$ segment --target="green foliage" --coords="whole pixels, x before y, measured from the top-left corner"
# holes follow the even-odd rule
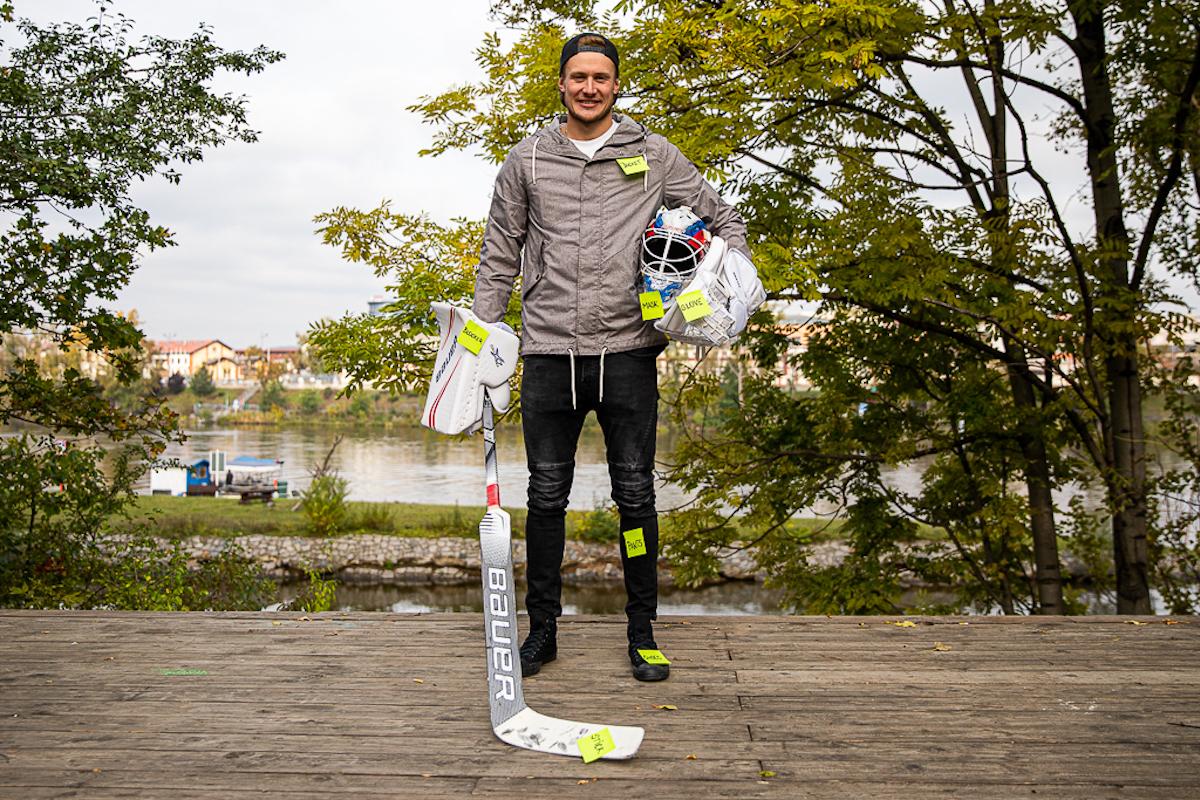
[[[348,512],[347,500],[349,491],[347,480],[334,474],[323,474],[314,477],[309,487],[303,494],[301,507],[308,520],[309,530],[313,535],[325,537],[335,536],[345,529]]]
[[[308,612],[320,612],[332,610],[336,597],[336,581],[332,579],[325,579],[315,569],[309,569],[306,574],[307,580],[297,595],[288,605],[292,609]]]
[[[217,390],[215,385],[207,368],[202,366],[192,377],[190,381],[190,387],[193,393],[198,397],[203,398],[212,396]]]
[[[378,317],[364,314],[317,322],[308,330],[308,341],[327,369],[346,372],[350,379],[346,393],[359,391],[367,381],[386,391],[424,390],[436,349],[438,330],[430,308],[431,299],[463,303],[473,295],[474,271],[482,243],[483,223],[457,219],[446,227],[424,217],[395,214],[386,202],[370,212],[341,208],[316,216],[325,243],[340,248],[345,259],[369,266],[377,277],[387,280],[387,292],[395,298]],[[513,325],[519,324],[519,307],[514,299],[505,320]]]
[[[384,533],[391,533],[396,530],[397,518],[395,510],[391,505],[383,503],[370,503],[368,504],[359,504],[355,507],[348,527],[355,530],[372,531]]]
[[[576,522],[574,527],[575,537],[583,541],[601,543],[610,543],[619,541],[621,531],[619,515],[612,503],[598,507],[586,513]]]
[[[108,519],[128,508],[134,482],[178,435],[176,416],[141,383],[142,337],[133,320],[108,310],[137,267],[139,255],[173,244],[172,235],[132,202],[131,187],[155,175],[177,184],[179,164],[200,161],[206,148],[256,138],[246,123],[244,98],[213,93],[211,86],[218,72],[255,73],[282,56],[262,48],[249,53],[221,50],[205,28],[183,41],[151,36],[131,40],[132,22],[111,14],[86,25],[70,23],[40,27],[25,19],[13,22],[12,5],[0,5],[0,40],[19,43],[4,51],[0,72],[0,205],[6,212],[0,238],[0,332],[16,335],[34,332],[50,345],[51,353],[31,352],[4,359],[0,380],[0,425],[19,425],[23,433],[0,441],[0,603],[30,606],[204,607],[220,602],[188,578],[178,554],[158,554],[148,545],[130,545],[128,565],[113,567],[102,543]],[[106,390],[82,371],[78,362],[83,354],[103,359],[114,383]],[[233,579],[232,561],[218,569]]]
[[[285,390],[280,382],[276,380],[268,381],[263,387],[260,396],[259,405],[263,410],[268,411],[275,409],[286,409],[288,405],[288,399]]]
[[[1063,545],[1095,570],[1093,584],[1105,586],[1112,564],[1123,611],[1148,608],[1145,553],[1155,491],[1187,493],[1184,474],[1147,482],[1142,399],[1192,375],[1167,376],[1145,353],[1144,342],[1160,331],[1179,336],[1163,274],[1195,278],[1200,183],[1181,180],[1196,175],[1200,16],[1195,0],[1167,5],[1091,0],[1060,7],[1013,0],[945,5],[859,0],[821,4],[624,0],[608,15],[594,2],[503,0],[492,9],[517,35],[486,37],[477,51],[480,81],[423,98],[412,108],[437,128],[428,154],[478,147],[494,162],[558,110],[556,53],[569,32],[594,28],[611,36],[622,50],[621,104],[632,116],[674,141],[709,177],[723,179],[748,219],[756,263],[773,301],[820,300],[807,347],[789,347],[789,330],[764,310],[742,340],[738,384],[701,374],[685,376],[670,402],[675,423],[686,430],[671,477],[697,499],[664,527],[664,540],[689,580],[712,575],[723,549],[749,546],[796,606],[862,612],[894,609],[902,576],[914,575],[957,588],[956,606],[1032,612],[1059,601],[1042,593],[1037,574]],[[326,238],[391,278],[398,317],[332,323],[327,343],[359,377],[414,385],[429,355],[428,297],[466,298],[478,234],[463,224],[448,229],[385,211],[334,213]],[[842,515],[851,552],[837,567],[814,566],[809,543],[789,533],[788,521],[816,503]],[[1104,507],[1087,511],[1109,524],[1114,560],[1102,557],[1098,528],[1063,516],[1042,488],[1099,489]],[[1150,531],[1161,589],[1187,562],[1196,522],[1182,511],[1179,526]],[[1089,182],[1087,236],[1062,210],[1079,200],[1045,178],[1080,153],[1077,165]],[[783,364],[806,375],[815,391],[798,397],[774,386]],[[924,471],[921,486],[896,488],[887,475],[901,465]],[[916,524],[940,534],[934,542],[911,541]],[[449,268],[429,276],[429,261]],[[1048,137],[1055,150],[1031,144]]]
[[[312,389],[302,390],[298,399],[297,406],[301,414],[309,417],[314,416],[320,412],[322,405],[322,401],[319,393]]]

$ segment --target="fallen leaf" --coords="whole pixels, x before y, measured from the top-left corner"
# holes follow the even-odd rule
[[[1130,619],[1125,621],[1128,624],[1137,625],[1135,626],[1147,625],[1148,623],[1136,620]]]
[[[310,617],[307,616],[303,616],[298,619],[298,621],[312,621]]]
[[[776,777],[776,772],[769,770],[764,770],[759,773],[761,777],[765,778],[769,778]]]
[[[94,773],[101,773],[103,769],[99,768],[93,768],[92,771]]]
[[[966,621],[961,621],[956,624],[963,626],[967,626],[971,624],[970,622]]]
[[[282,621],[272,621],[271,625],[275,626],[279,626],[282,625]]]
[[[935,642],[932,650],[941,652],[948,651],[952,650],[952,647],[941,642]]]
[[[765,785],[769,785],[769,781],[764,780],[760,780],[756,782],[759,784]]]
[[[663,704],[661,705],[654,705],[653,708],[659,710],[663,710],[672,711],[677,710],[677,706],[670,704]]]
[[[695,754],[688,754],[685,758],[685,760],[697,760],[697,755]]]
[[[910,620],[904,620],[887,623],[897,627],[908,628],[916,627],[916,623]]]
[[[1180,624],[1179,621],[1171,619],[1165,619],[1164,621],[1163,619],[1163,624],[1168,625],[1173,625]]]
[[[424,683],[423,679],[417,678],[413,678],[413,682],[417,684],[422,684]]]
[[[431,778],[433,774],[429,773],[421,773],[421,777],[424,778]]]
[[[589,781],[586,779],[582,779],[577,781],[577,785],[584,785],[588,784]]]

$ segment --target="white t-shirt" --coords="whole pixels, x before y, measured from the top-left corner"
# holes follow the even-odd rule
[[[608,129],[602,134],[594,139],[586,140],[579,140],[568,137],[571,142],[590,160],[594,157],[595,153],[613,136],[619,124],[614,120]]]

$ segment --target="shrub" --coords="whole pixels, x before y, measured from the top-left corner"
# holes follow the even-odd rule
[[[327,537],[336,535],[344,529],[349,509],[347,504],[348,490],[348,480],[334,474],[324,474],[314,477],[309,487],[303,494],[301,508],[307,518],[309,531],[314,535]]]

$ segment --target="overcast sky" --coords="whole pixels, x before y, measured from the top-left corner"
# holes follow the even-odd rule
[[[404,108],[420,97],[479,77],[472,54],[489,25],[486,0],[439,0],[431,3],[358,1],[336,4],[306,0],[215,0],[187,3],[123,0],[109,4],[136,22],[135,32],[185,37],[202,22],[212,25],[216,42],[227,49],[248,49],[262,43],[288,56],[254,77],[222,80],[218,88],[248,95],[250,124],[261,133],[257,144],[231,144],[209,152],[203,162],[185,168],[179,187],[158,179],[136,189],[135,199],[175,234],[178,246],[147,255],[117,306],[136,309],[150,338],[219,338],[232,346],[292,344],[311,321],[362,309],[383,288],[366,267],[345,262],[314,233],[313,215],[340,205],[370,208],[389,198],[398,212],[425,211],[440,222],[459,215],[483,218],[497,167],[470,153],[419,159],[416,151],[429,144],[433,130]],[[97,12],[91,0],[15,0],[16,14],[40,22],[83,21]]]

